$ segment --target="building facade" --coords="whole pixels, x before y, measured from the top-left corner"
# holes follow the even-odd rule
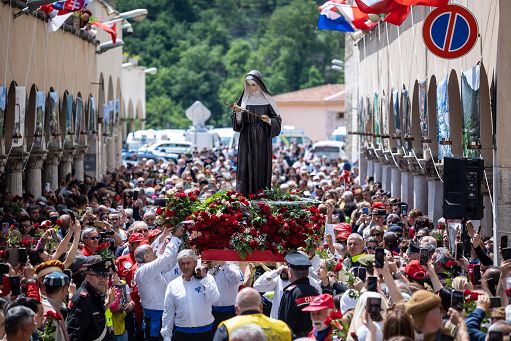
[[[511,33],[505,26],[505,20],[511,13],[511,2],[503,0],[455,0],[450,2],[468,8],[478,21],[479,37],[474,48],[463,57],[450,60],[437,57],[427,49],[421,35],[425,19],[434,8],[419,6],[412,8],[407,20],[399,27],[382,22],[371,32],[346,36],[346,104],[351,134],[347,142],[353,160],[358,161],[361,183],[370,175],[394,195],[438,220],[442,215],[443,187],[443,156],[483,158],[485,167],[483,181],[484,203],[484,217],[481,224],[483,234],[497,237],[511,232],[511,189],[509,180],[511,175],[511,123],[508,112],[511,102],[505,92],[511,80],[510,55]]]
[[[338,127],[346,125],[344,102],[344,85],[340,84],[327,84],[276,95],[274,98],[281,112],[283,125],[289,125],[304,130],[306,135],[313,141],[327,140],[333,131]]]
[[[81,181],[87,175],[100,180],[107,170],[113,170],[121,164],[121,155],[124,126],[138,118],[142,123],[145,117],[145,107],[129,111],[130,102],[145,105],[145,77],[135,79],[130,85],[137,90],[127,96],[123,95],[122,47],[117,48],[98,54],[99,44],[112,38],[101,30],[94,36],[68,23],[55,32],[49,33],[45,16],[39,11],[13,18],[22,9],[23,3],[14,1],[0,4],[0,34],[5,38],[0,41],[0,132],[0,179],[6,191],[18,195],[28,192],[38,197],[46,185],[54,191],[71,174]],[[109,3],[100,0],[92,3],[88,8],[98,20],[105,21],[118,15]],[[117,25],[117,38],[122,39],[122,25]]]

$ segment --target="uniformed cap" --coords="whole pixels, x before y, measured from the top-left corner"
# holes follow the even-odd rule
[[[99,256],[93,258],[84,265],[86,271],[91,271],[99,274],[109,272],[111,271],[109,270],[113,270],[113,261],[110,259],[103,259]]]
[[[318,311],[326,309],[334,309],[334,304],[333,297],[329,294],[322,294],[313,299],[307,307],[303,308],[302,311]]]
[[[287,254],[285,258],[286,261],[290,267],[296,269],[300,270],[300,269],[304,270],[307,269],[312,266],[312,264],[308,256],[305,252],[299,251],[292,251]]]
[[[53,272],[47,275],[46,275],[43,282],[45,286],[58,287],[63,287],[67,285],[69,285],[70,281],[69,277],[65,274],[61,272]]]

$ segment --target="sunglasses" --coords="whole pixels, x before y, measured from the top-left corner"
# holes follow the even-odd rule
[[[93,237],[84,237],[84,239],[97,240],[101,239],[100,238],[99,236],[95,236]]]
[[[148,230],[149,229],[142,229],[134,231],[137,233],[142,233],[146,232],[147,234]]]
[[[376,248],[377,247],[373,247],[369,246],[365,248],[368,250],[375,250]]]

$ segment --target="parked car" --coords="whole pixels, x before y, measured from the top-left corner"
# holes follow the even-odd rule
[[[123,165],[127,166],[129,164],[133,165],[137,165],[140,160],[144,159],[148,160],[152,159],[156,162],[161,161],[165,163],[174,162],[172,163],[177,163],[178,157],[180,157],[176,154],[156,155],[152,153],[144,152],[125,152],[122,156]]]
[[[231,144],[231,140],[233,139],[236,132],[231,128],[214,128],[216,129],[211,129],[210,132],[215,133],[219,136],[220,140],[220,144],[224,147],[229,147]]]
[[[343,126],[335,129],[332,133],[330,137],[330,140],[344,142],[347,134],[347,130],[345,126]]]
[[[166,141],[161,141],[153,144],[146,148],[141,149],[138,151],[152,153],[156,155],[163,156],[170,154],[174,154],[181,155],[183,154],[188,155],[192,155],[193,145],[190,141],[181,141],[170,140]]]
[[[319,157],[325,156],[329,160],[345,159],[346,154],[345,153],[345,142],[326,140],[328,141],[319,141],[313,144],[311,151],[315,155]]]

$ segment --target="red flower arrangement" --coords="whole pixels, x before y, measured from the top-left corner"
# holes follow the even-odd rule
[[[234,249],[242,259],[254,251],[268,250],[275,254],[285,255],[290,251],[302,247],[308,249],[316,247],[323,233],[324,218],[314,204],[295,202],[291,206],[288,202],[297,201],[297,197],[288,194],[284,196],[274,191],[264,191],[252,197],[278,199],[274,201],[254,201],[250,202],[241,194],[231,190],[217,193],[198,206],[190,218],[195,221],[195,225],[188,229],[190,244],[200,250],[213,249]]]
[[[231,190],[226,192],[220,192],[210,197],[200,204],[190,217],[196,222],[188,230],[191,245],[196,247],[200,250],[215,248],[216,249],[232,248],[237,249],[231,242],[231,237],[237,236],[246,228],[244,218],[249,214],[248,207],[250,204],[243,195]],[[250,241],[244,238],[240,238],[237,242],[251,244],[255,247],[255,242],[257,235],[254,231],[251,235]],[[239,252],[243,252],[243,248],[239,248]]]
[[[167,206],[164,208],[158,207],[155,212],[159,217],[160,223],[165,226],[170,226],[175,227],[179,223],[186,220],[194,212],[194,208],[198,200],[198,196],[199,192],[197,191],[190,192],[187,194],[182,191],[172,193],[168,193],[167,200]]]

